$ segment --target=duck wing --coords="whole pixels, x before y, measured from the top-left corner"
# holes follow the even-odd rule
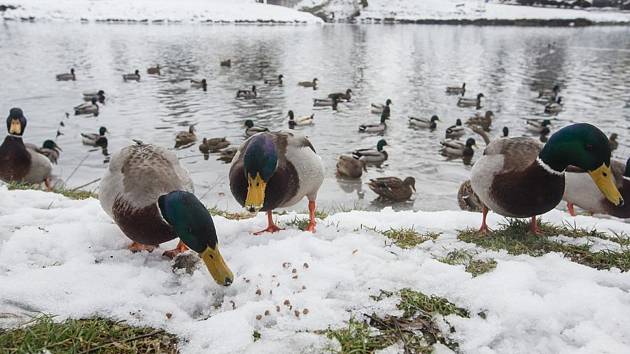
[[[536,140],[526,137],[513,137],[515,138],[496,139],[487,146],[484,151],[484,155],[504,155],[502,172],[520,171],[526,169],[539,155],[543,145]]]

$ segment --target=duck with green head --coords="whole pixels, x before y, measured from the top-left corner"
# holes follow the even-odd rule
[[[377,142],[376,149],[372,148],[366,148],[354,150],[352,153],[353,157],[367,164],[375,164],[377,165],[382,163],[388,159],[388,153],[383,148],[389,144],[383,139],[381,139]]]
[[[487,232],[486,216],[489,209],[505,217],[531,218],[531,232],[539,233],[536,217],[554,208],[562,199],[565,188],[565,170],[571,165],[585,170],[604,196],[615,206],[623,205],[623,199],[614,182],[610,166],[610,158],[611,154],[608,139],[599,129],[592,125],[584,123],[569,125],[553,134],[544,147],[534,139],[522,137],[497,139],[487,146],[482,157],[475,163],[471,173],[471,182],[474,191],[486,207],[483,211],[483,218],[480,231]]]
[[[25,143],[27,149],[33,150],[45,156],[49,159],[52,164],[57,164],[59,158],[62,151],[62,149],[57,145],[55,141],[48,139],[43,142],[41,147],[36,146],[35,144]]]
[[[175,154],[162,148],[139,142],[123,149],[112,157],[109,167],[101,181],[98,195],[102,207],[120,228],[125,235],[134,242],[128,248],[135,252],[145,250],[151,251],[160,244],[176,238],[180,240],[175,249],[164,252],[164,255],[171,258],[184,251],[191,249],[199,254],[213,278],[219,285],[229,286],[235,278],[226,264],[219,250],[216,230],[211,216],[206,208],[193,193],[193,184],[188,172],[182,168]]]
[[[255,233],[274,232],[281,230],[273,221],[272,213],[274,209],[293,206],[307,196],[310,221],[306,231],[315,232],[315,213],[317,193],[324,180],[324,167],[320,157],[316,153],[311,143],[306,137],[286,132],[262,132],[251,137],[242,144],[233,159],[229,174],[231,192],[239,203],[251,212],[262,211],[267,212],[268,226],[265,230]]]
[[[22,138],[27,125],[27,120],[20,108],[12,108],[7,118],[6,123],[8,134],[0,147],[0,179],[6,182],[23,182],[31,184],[40,184],[43,182],[50,191],[51,188],[50,179],[52,170],[52,166],[51,162],[47,157],[31,147],[25,145]]]

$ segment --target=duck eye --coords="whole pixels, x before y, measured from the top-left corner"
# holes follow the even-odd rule
[[[602,173],[604,177],[607,177],[607,173],[605,172]]]

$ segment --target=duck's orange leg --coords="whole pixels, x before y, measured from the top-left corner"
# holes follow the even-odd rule
[[[539,229],[538,224],[536,219],[536,215],[531,218],[530,230],[533,234],[538,235],[540,235],[541,234],[541,230]]]
[[[569,214],[574,217],[577,215],[574,209],[574,204],[569,202],[567,202],[567,206]]]
[[[487,225],[486,220],[488,212],[488,208],[485,206],[483,206],[482,213],[483,215],[482,220],[482,224],[479,230],[479,232],[484,233],[484,234],[490,231],[490,230]]]
[[[309,201],[308,208],[309,206],[309,223],[305,231],[307,231],[315,233],[315,228],[316,224],[315,219],[316,201]]]
[[[179,241],[177,245],[174,249],[165,251],[162,255],[169,258],[175,258],[177,255],[186,251],[189,249],[182,241]]]
[[[131,245],[127,246],[129,250],[134,253],[144,251],[152,252],[156,247],[157,246],[142,244],[134,241]]]
[[[260,235],[266,232],[274,233],[279,231],[283,229],[274,224],[273,218],[272,211],[267,211],[268,223],[268,227],[265,229],[254,233],[254,235]]]
[[[53,190],[53,188],[51,182],[50,177],[46,177],[44,181],[44,183],[46,187],[48,192],[52,192]]]

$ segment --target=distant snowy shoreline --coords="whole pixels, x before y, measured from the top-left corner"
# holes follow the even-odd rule
[[[312,24],[323,23],[321,19],[311,14],[286,7],[256,3],[252,1],[240,0],[221,1],[217,0],[180,0],[176,1],[166,0],[140,0],[132,1],[110,0],[66,0],[48,1],[26,0],[9,0],[0,4],[0,16],[5,20],[37,21],[90,22],[137,23],[266,23],[289,24]]]

